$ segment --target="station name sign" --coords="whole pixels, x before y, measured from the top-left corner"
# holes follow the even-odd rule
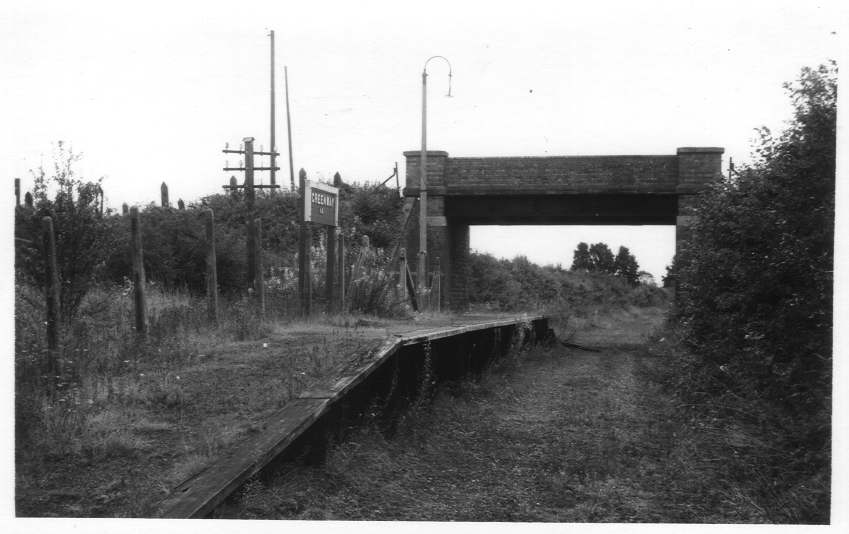
[[[316,223],[329,226],[338,226],[338,214],[339,208],[338,203],[339,197],[338,188],[318,182],[314,182],[307,180],[304,183],[304,221]]]

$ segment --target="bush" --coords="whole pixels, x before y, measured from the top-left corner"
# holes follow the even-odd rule
[[[745,394],[762,395],[827,427],[831,389],[832,286],[835,165],[836,67],[804,69],[798,83],[786,85],[796,108],[794,120],[783,134],[774,139],[765,129],[756,152],[757,162],[702,196],[697,207],[698,218],[688,245],[681,250],[678,266],[680,300],[678,319],[687,328],[688,338],[701,359],[699,364],[720,373],[723,385]]]
[[[94,282],[109,250],[113,247],[112,236],[103,220],[101,181],[89,182],[77,177],[72,166],[80,158],[59,141],[53,172],[49,175],[43,166],[34,172],[33,207],[18,207],[15,212],[15,262],[16,284],[30,284],[43,289],[46,285],[45,252],[42,237],[42,219],[47,216],[52,217],[55,237],[58,273],[60,284],[60,313],[63,320],[68,323],[75,315],[82,301]]]

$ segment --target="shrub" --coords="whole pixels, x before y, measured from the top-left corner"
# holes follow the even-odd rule
[[[832,289],[835,165],[836,67],[805,68],[796,84],[786,84],[796,108],[792,124],[776,139],[763,128],[760,144],[756,149],[757,161],[733,177],[724,180],[699,200],[697,211],[699,218],[688,244],[681,250],[678,266],[680,300],[678,318],[687,329],[689,340],[700,357],[700,364],[720,374],[723,385],[745,394],[762,395],[827,426],[831,379]]]
[[[42,218],[48,216],[52,218],[55,236],[58,273],[60,284],[60,315],[66,323],[74,317],[84,297],[91,287],[108,251],[112,248],[112,236],[103,220],[101,181],[86,181],[76,176],[73,165],[80,158],[59,141],[52,175],[41,166],[34,173],[33,208],[20,207],[15,210],[15,262],[16,284],[31,284],[42,289],[46,284],[45,252],[42,241]]]

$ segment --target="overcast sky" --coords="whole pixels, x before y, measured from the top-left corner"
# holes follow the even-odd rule
[[[801,68],[836,57],[839,24],[847,19],[847,9],[837,2],[512,2],[503,4],[447,2],[408,3],[240,2],[145,2],[126,4],[75,2],[4,2],[0,10],[0,63],[3,67],[0,100],[0,175],[10,183],[17,176],[29,188],[29,168],[51,164],[54,142],[64,140],[84,156],[77,169],[88,179],[103,176],[108,206],[157,201],[161,181],[169,183],[172,199],[191,201],[218,191],[229,175],[223,172],[223,143],[237,144],[244,136],[255,136],[257,145],[269,146],[269,29],[275,29],[277,44],[277,145],[283,154],[279,181],[288,184],[283,67],[288,64],[292,113],[294,168],[305,168],[311,178],[328,179],[338,170],[346,180],[373,181],[388,177],[396,160],[404,173],[403,151],[421,146],[420,74],[424,60],[435,53],[446,56],[453,64],[453,98],[442,98],[447,89],[447,67],[434,61],[429,68],[428,146],[455,156],[673,154],[678,146],[725,146],[727,156],[744,163],[757,125],[779,128],[791,109],[781,83],[795,78]],[[629,246],[643,268],[660,277],[674,250],[673,227],[614,228],[572,227],[521,228],[485,227],[472,229],[472,248],[508,257],[521,253],[540,263],[569,263],[578,240]]]

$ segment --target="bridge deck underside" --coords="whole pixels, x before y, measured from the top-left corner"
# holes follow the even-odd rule
[[[579,195],[570,194],[560,195],[513,195],[445,196],[445,216],[450,222],[473,225],[530,225],[539,224],[562,225],[675,225],[678,212],[677,196],[673,194],[617,194]]]

